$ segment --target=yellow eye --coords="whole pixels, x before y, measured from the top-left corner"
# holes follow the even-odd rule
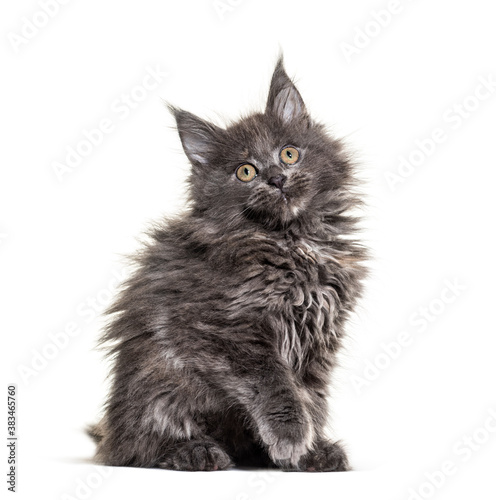
[[[249,182],[253,180],[257,175],[257,170],[253,165],[247,164],[242,164],[236,171],[236,175],[238,179],[244,182]]]
[[[297,162],[299,158],[299,154],[298,150],[294,147],[290,146],[286,146],[281,150],[280,154],[280,158],[282,162],[288,165],[292,165],[296,163]]]

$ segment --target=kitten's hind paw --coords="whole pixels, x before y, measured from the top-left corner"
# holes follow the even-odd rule
[[[174,449],[164,456],[158,465],[159,468],[188,471],[213,471],[226,469],[233,465],[231,459],[223,449],[215,443],[209,441],[191,440],[177,445]]]
[[[299,462],[296,470],[310,472],[330,472],[347,471],[351,470],[347,457],[345,452],[339,443],[335,443],[323,441],[316,444],[315,449],[302,457]]]

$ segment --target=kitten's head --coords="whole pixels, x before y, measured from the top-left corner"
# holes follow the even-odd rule
[[[288,227],[293,221],[308,222],[330,211],[340,211],[338,206],[348,184],[352,181],[351,168],[340,142],[329,137],[322,126],[311,119],[299,92],[287,75],[281,59],[277,63],[272,79],[265,112],[250,115],[224,129],[199,118],[191,113],[171,107],[176,119],[178,129],[184,150],[192,165],[190,180],[192,201],[194,208],[226,223],[238,225],[249,220],[271,229]]]

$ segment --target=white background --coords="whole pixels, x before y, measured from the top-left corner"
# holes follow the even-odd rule
[[[387,1],[184,1],[67,1],[47,18],[38,2],[23,0],[2,5],[0,240],[2,362],[5,412],[7,383],[18,384],[18,498],[213,498],[217,499],[308,498],[321,494],[326,498],[437,499],[494,498],[496,454],[496,399],[495,394],[494,257],[496,92],[480,87],[480,78],[496,80],[494,14],[491,1],[405,0],[389,6],[394,14],[373,15],[389,7]],[[340,474],[294,474],[241,471],[194,474],[155,470],[95,468],[90,462],[94,446],[81,430],[96,419],[105,394],[107,367],[94,347],[101,327],[99,312],[113,294],[124,264],[122,256],[133,252],[149,222],[181,210],[188,165],[162,99],[218,122],[263,108],[271,74],[280,49],[284,53],[287,72],[294,77],[310,111],[349,143],[360,163],[367,204],[364,238],[374,253],[373,272],[359,311],[350,324],[350,339],[337,376],[332,400],[333,432],[346,443],[356,472]],[[98,127],[102,120],[113,129],[70,171],[55,175],[54,162],[65,163],[68,148],[83,148],[84,133]],[[168,73],[155,88],[143,92],[143,80],[150,87],[149,68]],[[409,158],[416,166],[399,170],[400,157]],[[123,103],[123,94],[135,95],[131,108]],[[445,291],[446,282],[457,283],[457,294]],[[392,188],[385,176],[402,175]],[[2,470],[6,472],[7,448],[3,448]],[[431,150],[422,159],[418,144]],[[425,142],[433,134],[443,142]]]

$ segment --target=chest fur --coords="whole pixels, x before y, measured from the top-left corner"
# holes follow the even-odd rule
[[[334,327],[334,317],[337,312],[338,297],[335,290],[328,280],[329,274],[332,270],[332,258],[322,249],[301,241],[273,245],[256,254],[256,258],[251,262],[250,277],[247,288],[260,313],[264,318],[275,338],[281,356],[294,370],[299,370],[314,349],[328,345],[337,336]]]
[[[335,319],[339,306],[339,297],[334,283],[335,279],[334,272],[338,265],[329,250],[302,240],[276,240],[250,235],[230,253],[229,258],[234,265],[233,269],[231,295],[226,312],[229,318],[250,317],[259,322],[260,317],[277,344],[281,356],[294,370],[299,370],[313,350],[327,346],[336,338]]]
[[[327,345],[336,335],[333,325],[335,315],[337,311],[337,298],[335,290],[327,282],[329,267],[331,263],[325,252],[302,242],[287,247],[287,258],[294,264],[294,269],[286,273],[284,277],[284,298],[282,310],[274,313],[280,324],[277,330],[279,345],[279,350],[282,357],[291,366],[297,370],[301,368],[312,351],[321,346]]]

